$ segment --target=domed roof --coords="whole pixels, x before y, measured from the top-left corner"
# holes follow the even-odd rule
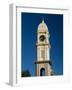
[[[48,32],[48,28],[45,22],[44,21],[43,19],[42,21],[38,26],[38,32]]]

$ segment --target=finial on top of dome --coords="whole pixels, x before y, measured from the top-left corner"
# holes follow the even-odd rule
[[[42,23],[44,23],[44,17],[42,17]]]

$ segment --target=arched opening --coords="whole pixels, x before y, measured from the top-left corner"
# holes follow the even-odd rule
[[[45,76],[45,70],[46,69],[42,68],[40,70],[40,76]]]

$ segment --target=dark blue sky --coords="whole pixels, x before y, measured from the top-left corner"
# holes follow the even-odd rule
[[[50,56],[52,63],[52,67],[54,71],[56,74],[57,75],[62,75],[63,73],[63,15],[55,14],[44,14],[40,13],[42,14],[36,13],[22,13],[21,16],[22,27],[21,25],[22,33],[22,35],[21,40],[22,38],[21,42],[22,40],[22,50],[21,48],[22,52],[21,50],[22,54],[22,70],[29,70],[32,76],[36,75],[35,74],[35,66],[34,62],[36,61],[36,44],[35,46],[36,42],[37,30],[38,26],[42,21],[43,17],[44,19],[44,20],[48,27],[50,35],[50,41],[51,47]]]

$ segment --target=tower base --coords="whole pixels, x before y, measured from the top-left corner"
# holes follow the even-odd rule
[[[35,61],[36,67],[34,68],[36,68],[35,72],[36,76],[52,76],[53,74],[52,66],[51,61],[37,61],[36,63]]]

